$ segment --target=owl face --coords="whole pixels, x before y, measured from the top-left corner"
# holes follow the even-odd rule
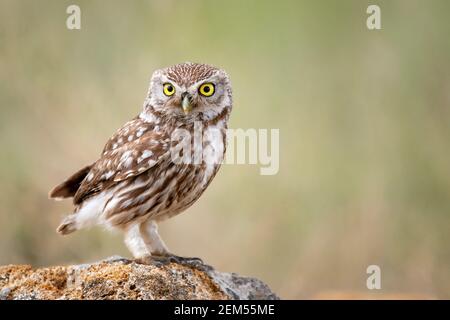
[[[153,111],[164,116],[174,117],[188,121],[199,119],[205,120],[212,119],[223,112],[225,108],[231,108],[231,85],[227,74],[222,70],[209,65],[190,63],[184,63],[155,71],[152,77],[147,100]]]

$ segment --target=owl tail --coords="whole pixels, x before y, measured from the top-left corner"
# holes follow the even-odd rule
[[[91,169],[93,165],[88,165],[75,173],[63,182],[57,186],[52,189],[49,193],[49,198],[61,199],[64,198],[73,197],[79,188],[82,182]]]
[[[75,214],[71,214],[65,218],[64,219],[58,227],[56,231],[61,234],[64,235],[69,234],[77,230],[76,216]]]

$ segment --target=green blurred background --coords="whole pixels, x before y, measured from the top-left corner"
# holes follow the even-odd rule
[[[0,1],[0,264],[25,263],[39,266],[94,261],[116,254],[129,256],[120,234],[110,234],[97,227],[62,238],[54,231],[61,217],[72,210],[70,201],[54,202],[47,199],[49,189],[80,167],[95,160],[107,139],[120,126],[140,111],[151,73],[157,68],[185,61],[205,62],[225,68],[233,81],[234,105],[230,127],[235,128],[280,128],[280,172],[274,176],[261,176],[257,165],[225,165],[202,198],[186,212],[162,224],[161,233],[172,251],[180,255],[199,256],[218,269],[263,278],[282,298],[309,298],[324,292],[366,292],[367,265],[380,265],[382,273],[382,293],[416,294],[450,299],[450,23],[448,19],[450,2],[446,0],[344,1],[10,1]],[[370,32],[366,27],[366,8],[370,3],[381,6],[382,30]],[[82,13],[81,31],[66,29],[66,7],[78,3]]]

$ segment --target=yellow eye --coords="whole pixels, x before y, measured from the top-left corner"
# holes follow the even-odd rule
[[[210,83],[205,83],[200,86],[199,91],[200,94],[206,97],[209,97],[213,95],[215,91],[215,87],[214,84]]]
[[[163,91],[166,96],[171,96],[175,93],[175,89],[173,85],[169,83],[165,83],[163,86]]]

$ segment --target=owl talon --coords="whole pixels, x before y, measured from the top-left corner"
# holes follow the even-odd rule
[[[135,259],[134,261],[139,264],[160,266],[168,264],[172,262],[175,262],[170,258],[173,256],[167,255],[149,255],[147,256]]]
[[[203,260],[197,257],[183,257],[175,255],[170,254],[168,255],[151,255],[140,258],[135,259],[134,261],[139,264],[150,265],[154,265],[158,266],[165,265],[171,263],[175,263],[183,265],[183,264],[187,265],[198,264],[204,264]]]
[[[204,264],[202,259],[201,259],[197,257],[183,257],[175,255],[170,255],[172,256],[169,256],[170,261],[175,262],[179,264]]]
[[[158,265],[156,266],[162,265],[162,261],[160,259],[156,259],[155,256],[147,256],[143,257],[134,259],[134,262],[138,264],[149,265]]]

